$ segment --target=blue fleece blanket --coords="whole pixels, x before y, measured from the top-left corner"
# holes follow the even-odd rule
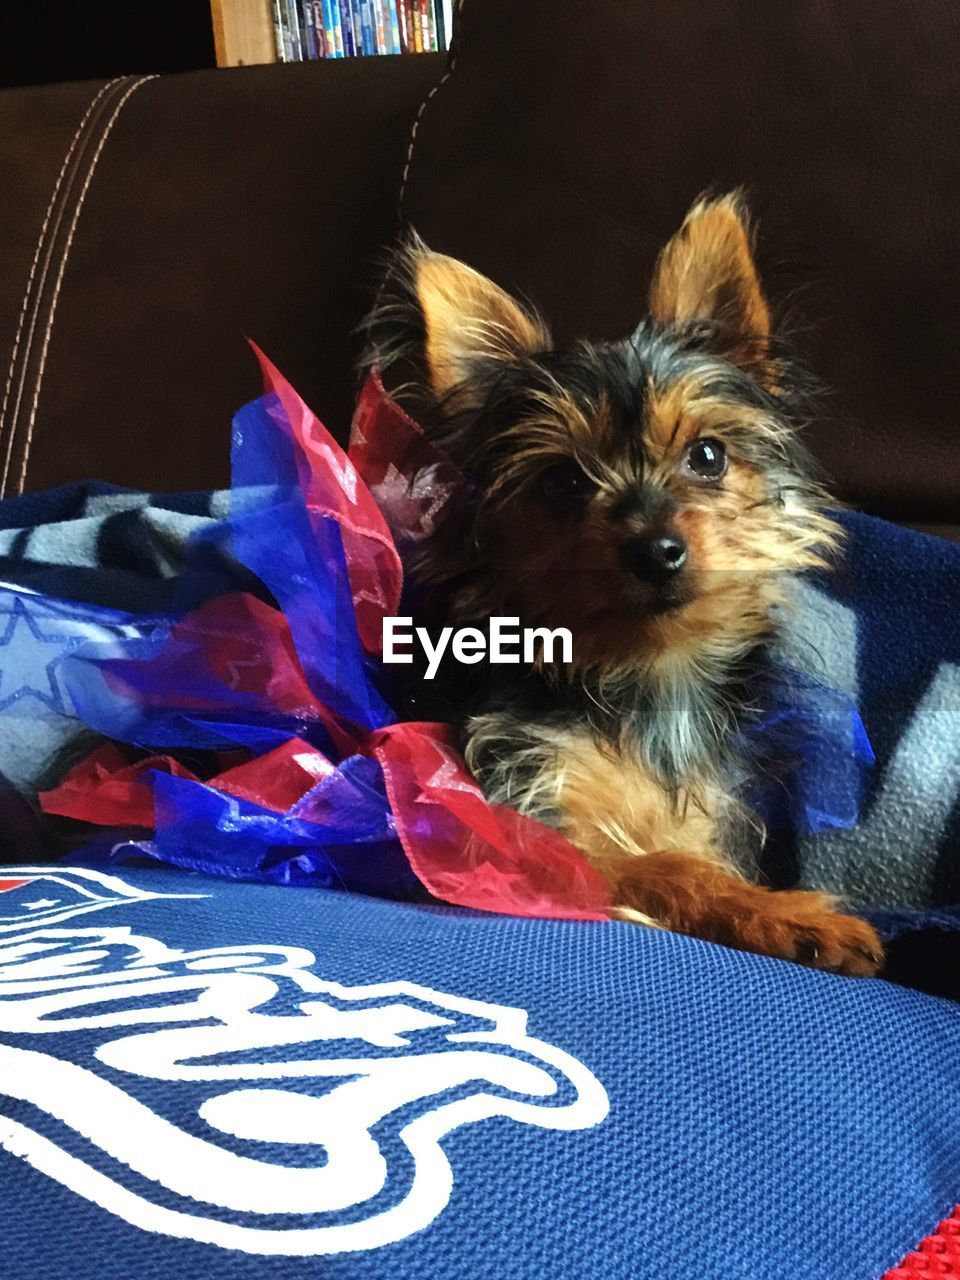
[[[823,680],[849,694],[859,710],[876,756],[858,822],[854,829],[803,836],[794,852],[801,882],[835,891],[862,908],[936,907],[960,902],[960,546],[859,514],[843,513],[840,518],[850,534],[848,552],[841,570],[803,584],[793,630],[798,649],[819,666]]]

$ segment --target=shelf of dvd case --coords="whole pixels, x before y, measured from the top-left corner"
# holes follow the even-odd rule
[[[294,62],[361,56],[395,55],[448,50],[452,34],[455,0],[210,0],[218,66],[234,66],[278,62]]]

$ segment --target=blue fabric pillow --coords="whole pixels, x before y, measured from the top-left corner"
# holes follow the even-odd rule
[[[81,868],[41,867],[0,871],[0,1177],[5,1208],[0,1277],[127,1280],[134,1276],[363,1280],[530,1278],[629,1280],[878,1280],[960,1200],[960,1013],[955,1005],[880,981],[845,979],[644,928],[483,916],[324,892],[213,880],[162,869],[125,869],[120,877]]]

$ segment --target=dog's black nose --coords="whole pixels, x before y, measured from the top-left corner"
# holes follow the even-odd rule
[[[670,533],[638,539],[629,547],[629,560],[634,573],[642,580],[657,583],[665,582],[682,569],[687,559],[687,546],[680,534]]]

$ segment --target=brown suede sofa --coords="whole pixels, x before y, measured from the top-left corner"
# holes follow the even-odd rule
[[[258,386],[243,335],[257,339],[337,433],[344,431],[354,392],[355,326],[371,296],[381,252],[406,217],[435,246],[457,254],[535,300],[561,332],[603,337],[624,332],[640,317],[652,255],[698,192],[745,184],[759,220],[761,263],[790,328],[831,393],[810,438],[845,498],[885,517],[949,533],[960,528],[956,298],[960,295],[960,209],[955,194],[955,157],[960,147],[960,29],[951,0],[885,7],[862,0],[771,5],[768,0],[672,0],[654,5],[578,5],[537,0],[463,0],[453,55],[265,67],[8,91],[0,95],[0,357],[5,390],[0,419],[0,491],[5,495],[91,476],[155,490],[206,486],[226,481],[229,416]]]

